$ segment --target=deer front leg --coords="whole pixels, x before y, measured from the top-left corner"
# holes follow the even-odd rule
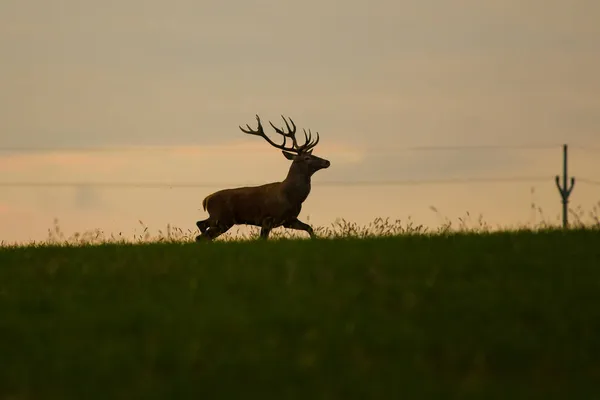
[[[268,237],[273,227],[273,222],[272,218],[267,218],[262,222],[261,227],[260,234],[259,238],[264,240],[268,239]]]
[[[270,233],[271,229],[272,228],[266,227],[262,227],[260,233],[260,239],[267,239]]]
[[[305,231],[310,235],[311,239],[315,239],[316,237],[312,227],[309,225],[301,221],[296,218],[294,218],[283,225],[285,228]]]

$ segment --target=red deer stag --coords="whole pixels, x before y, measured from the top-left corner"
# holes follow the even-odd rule
[[[291,129],[286,118],[282,116],[286,126],[287,132],[274,126],[273,123],[269,122],[278,134],[283,135],[283,143],[279,145],[272,141],[264,132],[259,116],[255,115],[259,126],[254,131],[248,124],[246,129],[239,127],[245,133],[262,137],[272,146],[280,150],[287,159],[292,161],[287,176],[283,181],[270,183],[258,186],[227,189],[221,190],[207,196],[202,203],[204,210],[210,214],[207,219],[195,222],[201,233],[196,237],[196,241],[207,240],[212,240],[229,230],[234,225],[243,224],[261,227],[260,238],[267,239],[271,230],[281,226],[286,228],[306,231],[312,239],[316,237],[311,226],[301,221],[297,218],[301,210],[302,204],[309,195],[311,188],[311,176],[319,170],[327,168],[331,165],[328,160],[312,155],[312,151],[319,141],[319,136],[316,132],[316,140],[313,141],[311,132],[304,131],[306,142],[300,146],[295,138],[296,126],[290,117]],[[287,138],[292,140],[292,147],[286,147]]]

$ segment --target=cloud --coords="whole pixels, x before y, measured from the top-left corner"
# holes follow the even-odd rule
[[[0,203],[0,215],[6,215],[10,213],[11,213],[11,208],[8,204],[2,203]]]
[[[97,209],[102,206],[101,196],[97,192],[92,185],[85,185],[77,188],[75,196],[75,206],[81,209]]]
[[[212,1],[199,3],[186,0],[171,2],[128,0],[99,5],[71,0],[61,1],[60,7],[42,1],[26,2],[7,0],[0,5],[0,55],[4,61],[0,78],[0,125],[6,145],[207,144],[226,143],[241,122],[252,120],[254,113],[288,114],[334,138],[353,143],[381,137],[377,145],[425,138],[429,141],[520,140],[525,136],[539,138],[594,140],[595,127],[600,123],[596,71],[600,70],[598,4],[588,1],[562,2],[512,1],[495,4],[471,0],[455,2],[425,1],[388,2],[318,1],[287,3],[268,1],[227,3]],[[303,21],[304,29],[290,29],[290,20]]]
[[[31,207],[23,201],[17,201],[10,198],[0,204],[0,242],[4,241],[8,243],[25,240],[33,234],[38,237],[45,237],[48,226],[43,226],[39,225],[46,222],[43,217],[43,212],[34,207]],[[3,194],[6,199],[6,194],[7,190],[3,190]]]
[[[86,173],[109,173],[114,172],[125,164],[126,159],[117,157],[112,154],[103,154],[96,152],[43,151],[32,153],[14,153],[6,155],[0,155],[0,172],[11,173],[14,178],[23,175],[34,176],[63,171],[75,172],[79,176]]]
[[[178,182],[261,181],[265,179],[279,179],[284,176],[290,163],[281,155],[280,151],[271,147],[261,139],[239,139],[226,145],[157,147],[147,146],[101,151],[55,151],[46,153],[14,154],[0,158],[0,172],[10,173],[11,181],[60,182],[95,182],[99,181],[122,182]],[[338,167],[359,163],[366,158],[365,152],[358,148],[330,141],[318,145],[315,153],[329,159]],[[87,202],[91,201],[89,192],[76,195]]]

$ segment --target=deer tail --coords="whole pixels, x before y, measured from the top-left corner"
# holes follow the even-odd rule
[[[210,195],[206,197],[205,197],[203,201],[202,200],[202,205],[205,212],[207,208],[208,199],[209,200],[211,196]]]

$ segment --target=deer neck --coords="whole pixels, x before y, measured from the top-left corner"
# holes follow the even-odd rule
[[[293,163],[283,183],[283,191],[286,197],[291,201],[301,203],[308,197],[311,189],[311,175],[301,170]]]

